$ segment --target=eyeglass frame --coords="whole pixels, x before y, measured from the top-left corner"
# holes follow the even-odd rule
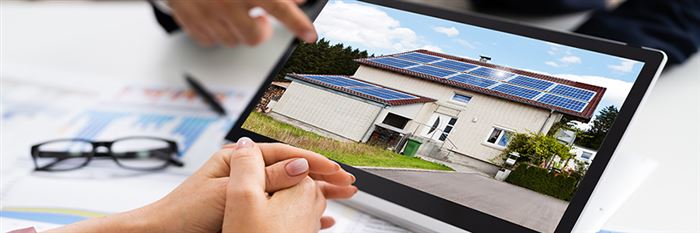
[[[69,171],[79,169],[87,166],[91,162],[93,158],[111,158],[120,167],[125,169],[143,171],[154,171],[164,169],[171,165],[178,167],[183,167],[184,163],[178,159],[179,152],[177,142],[163,138],[148,136],[128,136],[109,141],[97,141],[81,138],[76,138],[58,139],[47,141],[33,145],[30,149],[30,152],[35,166],[34,171],[45,171],[50,172]],[[128,139],[148,139],[159,140],[168,143],[168,149],[172,151],[167,159],[164,159],[165,163],[161,167],[147,168],[138,168],[126,166],[118,161],[119,160],[112,151],[112,145],[119,141],[127,140]],[[75,157],[66,157],[69,158],[81,158],[86,157],[85,162],[77,167],[65,169],[49,169],[53,166],[63,160],[59,160],[50,164],[40,167],[37,160],[40,159],[39,154],[39,147],[52,143],[61,142],[63,141],[71,141],[89,143],[92,147],[92,152],[87,152],[87,155]],[[98,148],[106,148],[107,152],[98,152]],[[68,154],[71,152],[51,152],[54,153],[63,153]]]

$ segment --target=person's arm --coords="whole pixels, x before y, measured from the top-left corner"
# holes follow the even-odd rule
[[[471,1],[475,8],[479,10],[496,11],[503,11],[520,14],[559,14],[582,11],[589,10],[603,9],[613,0],[524,0],[473,0]]]
[[[623,42],[633,45],[659,49],[668,54],[668,64],[679,64],[683,62],[693,54],[697,52],[700,45],[700,1],[696,0],[628,0],[613,11],[597,11],[583,24],[575,32]]]
[[[316,42],[317,35],[312,22],[298,6],[306,0],[206,0],[202,1],[182,0],[149,0],[159,23],[168,33],[174,32],[180,29],[187,33],[192,38],[203,46],[223,45],[233,47],[239,44],[256,45],[268,39],[273,34],[268,14],[274,17],[299,38],[308,43]],[[251,15],[250,11],[255,8],[263,9],[258,15]],[[167,8],[171,12],[166,12],[163,8]]]
[[[226,146],[214,155],[199,169],[174,190],[160,200],[141,208],[118,214],[87,220],[50,230],[48,232],[199,232],[243,232],[243,228],[261,232],[283,232],[279,229],[314,229],[318,227],[327,228],[333,225],[333,218],[321,216],[327,199],[343,199],[351,197],[357,192],[357,188],[351,185],[355,180],[354,176],[346,172],[336,163],[316,153],[282,144],[255,143],[244,137],[238,143]],[[223,218],[225,213],[236,217]]]

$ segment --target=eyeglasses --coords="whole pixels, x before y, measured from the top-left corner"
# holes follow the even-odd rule
[[[62,139],[49,141],[35,145],[31,147],[31,153],[35,166],[35,171],[65,171],[72,170],[84,167],[94,159],[111,159],[123,168],[135,170],[150,171],[163,169],[170,165],[181,167],[185,165],[177,159],[178,149],[177,143],[171,140],[154,137],[139,136],[122,138],[112,141],[94,141],[83,139]]]

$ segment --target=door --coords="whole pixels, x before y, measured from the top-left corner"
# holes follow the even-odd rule
[[[425,125],[422,134],[423,137],[429,138],[440,141],[445,141],[450,132],[452,132],[455,124],[456,124],[457,118],[452,117],[444,114],[437,113],[433,113],[426,127]]]

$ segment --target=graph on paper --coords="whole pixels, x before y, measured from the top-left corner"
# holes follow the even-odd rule
[[[166,114],[142,112],[132,112],[101,110],[90,110],[77,115],[73,120],[69,122],[66,126],[68,128],[65,132],[75,138],[81,138],[91,140],[111,140],[121,137],[132,136],[136,135],[141,136],[154,136],[168,138],[179,142],[180,155],[188,154],[189,150],[200,138],[207,131],[214,135],[221,134],[223,129],[231,125],[231,121],[226,119],[221,119],[215,116],[199,116],[193,115],[189,116],[170,114]]]

